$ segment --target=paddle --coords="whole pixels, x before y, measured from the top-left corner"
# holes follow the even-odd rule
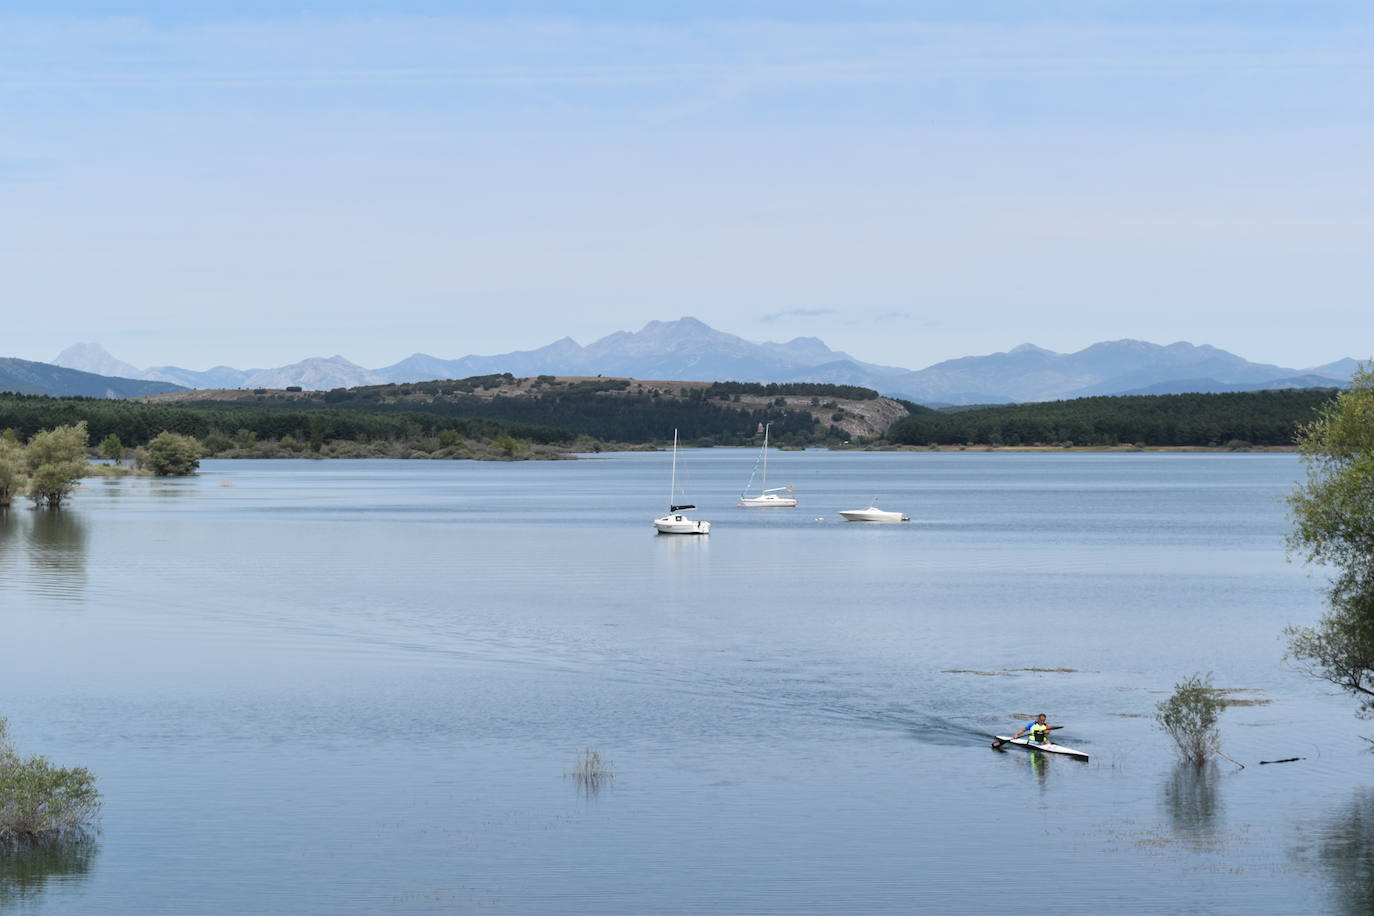
[[[1010,742],[1011,739],[1004,740],[996,737],[989,747],[995,749],[999,749],[1004,745]],[[1046,730],[1055,730],[1065,727],[1061,725],[1051,726]]]

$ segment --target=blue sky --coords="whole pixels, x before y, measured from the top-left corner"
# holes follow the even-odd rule
[[[536,347],[567,334],[580,341],[686,314],[754,340],[815,336],[870,361],[914,367],[1031,342],[1063,352],[1117,337],[1216,344],[1254,359],[1300,367],[1374,352],[1374,277],[1368,253],[1374,221],[1374,18],[1364,5],[1324,3],[907,2],[491,3],[58,3],[0,5],[0,354],[47,360],[76,340],[95,340],[133,364],[268,366],[335,352],[374,368],[421,351],[444,357]]]

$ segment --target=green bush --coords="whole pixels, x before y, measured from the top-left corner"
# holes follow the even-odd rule
[[[101,442],[100,448],[100,452],[103,457],[111,461],[116,462],[123,458],[125,450],[124,446],[118,435],[111,433]]]
[[[0,437],[0,508],[10,505],[15,494],[21,491],[26,483],[25,468],[22,447],[12,439]]]
[[[1216,722],[1225,704],[1210,682],[1210,676],[1196,674],[1175,685],[1174,694],[1157,705],[1156,720],[1158,725],[1173,739],[1180,757],[1185,761],[1200,765],[1206,762],[1220,751],[1220,737]]]
[[[0,841],[56,839],[83,830],[91,825],[99,811],[100,799],[93,774],[84,767],[66,768],[55,767],[43,756],[22,758],[9,740],[7,719],[0,718]]]
[[[212,456],[232,449],[235,444],[232,439],[220,432],[214,431],[205,436],[202,442],[202,450],[204,454]]]
[[[28,479],[29,495],[37,505],[58,508],[75,487],[77,483],[87,472],[89,465],[85,462],[64,462],[43,464],[31,472]]]
[[[191,474],[198,468],[201,451],[199,443],[192,437],[165,431],[154,437],[146,448],[144,458],[145,466],[156,476],[186,476]]]
[[[1331,574],[1327,594],[1329,612],[1313,627],[1292,627],[1286,631],[1290,641],[1287,657],[1309,676],[1331,682],[1359,699],[1358,717],[1374,717],[1374,363],[1371,359],[1354,374],[1349,387],[1312,422],[1302,428],[1299,443],[1308,478],[1288,497],[1295,527],[1289,537],[1289,549],[1311,563],[1321,565]]]
[[[59,426],[36,433],[31,437],[24,451],[24,460],[29,472],[29,495],[37,505],[58,508],[86,471],[89,464],[85,457],[88,439],[87,426],[84,420],[74,425]]]

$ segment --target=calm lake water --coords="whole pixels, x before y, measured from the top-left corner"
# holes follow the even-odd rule
[[[798,510],[742,510],[735,503],[757,453],[711,448],[682,453],[680,482],[714,528],[709,538],[655,536],[650,523],[668,500],[668,455],[636,452],[549,463],[207,461],[193,480],[89,481],[61,513],[16,508],[0,516],[0,707],[21,750],[97,771],[106,800],[100,833],[88,842],[0,860],[0,912],[72,914],[645,914],[984,913],[1021,894],[1065,913],[1363,913],[1374,908],[1374,763],[1351,702],[1281,664],[1283,626],[1314,621],[1322,612],[1321,579],[1284,560],[1285,496],[1302,469],[1289,454],[773,453],[769,482],[796,486]],[[1180,769],[1149,716],[1178,679],[1207,671],[1249,704],[1223,714],[1224,749],[1247,768]],[[989,750],[988,739],[1042,710],[1066,725],[1059,740],[1090,752],[1090,763]],[[911,515],[903,525],[844,524],[836,511],[871,503]],[[615,778],[592,787],[567,776],[586,747],[608,759]]]

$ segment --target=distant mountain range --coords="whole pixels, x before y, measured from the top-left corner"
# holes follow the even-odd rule
[[[1357,364],[1354,359],[1343,359],[1326,365],[1301,370],[1251,362],[1216,347],[1179,342],[1165,346],[1129,339],[1094,344],[1074,353],[1062,354],[1025,344],[1003,353],[944,361],[922,370],[887,379],[887,390],[923,403],[967,404],[1044,401],[1106,395],[1261,390],[1278,388],[1339,386],[1347,383]]]
[[[113,357],[97,344],[79,344],[63,351],[53,362],[68,369],[194,388],[282,388],[292,385],[314,390],[452,378],[508,372],[514,375],[610,376],[697,381],[731,380],[773,382],[814,381],[864,386],[888,395],[934,405],[1042,401],[1097,395],[1337,386],[1347,383],[1357,363],[1349,358],[1316,367],[1297,369],[1251,362],[1216,347],[1179,342],[1164,346],[1135,340],[1105,341],[1067,355],[1026,344],[1007,352],[948,360],[917,371],[867,363],[811,337],[799,337],[785,343],[755,343],[712,328],[691,317],[673,321],[651,321],[637,332],[616,332],[584,347],[566,337],[534,350],[444,360],[421,352],[389,366],[369,370],[340,356],[310,359],[273,369],[237,369],[223,365],[202,372],[167,365],[140,370]]]

